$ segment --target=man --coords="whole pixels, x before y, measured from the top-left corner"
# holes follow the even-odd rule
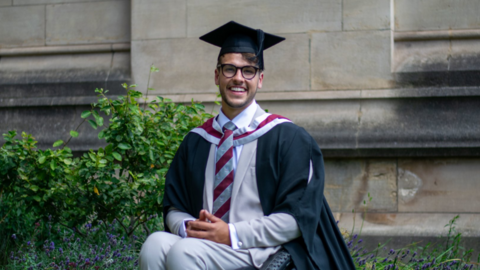
[[[148,237],[142,248],[140,255],[140,269],[239,269],[250,266],[261,267],[268,257],[276,252],[283,246],[291,255],[297,269],[354,269],[354,265],[328,205],[323,196],[324,180],[324,171],[322,155],[316,143],[307,132],[284,117],[265,113],[255,102],[256,91],[262,87],[264,76],[263,50],[281,42],[284,38],[246,27],[232,21],[201,37],[205,41],[221,48],[215,73],[215,82],[219,87],[222,100],[222,105],[219,115],[189,133],[179,148],[166,177],[164,200],[165,232],[157,232]]]

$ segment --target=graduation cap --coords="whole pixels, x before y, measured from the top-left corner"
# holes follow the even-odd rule
[[[222,55],[228,53],[251,53],[255,54],[259,61],[258,64],[260,69],[264,70],[263,51],[271,47],[284,40],[285,38],[274,35],[268,33],[264,33],[261,29],[254,29],[232,21],[230,21],[224,25],[200,37],[201,40],[221,48],[219,55]]]

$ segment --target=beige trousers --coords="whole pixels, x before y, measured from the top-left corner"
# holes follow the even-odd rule
[[[222,244],[218,244],[212,241],[193,238],[182,238],[174,234],[163,232],[155,232],[149,236],[143,245],[139,257],[140,270],[156,270],[203,269],[207,270],[216,269],[238,269],[244,267],[253,265],[248,250],[234,250],[229,246]]]

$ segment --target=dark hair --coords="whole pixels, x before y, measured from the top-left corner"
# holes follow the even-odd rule
[[[244,59],[248,61],[253,65],[257,67],[258,67],[259,58],[256,55],[252,53],[240,53]],[[217,59],[217,65],[218,67],[221,63],[221,57],[225,56],[224,55],[224,54],[220,55],[219,55]],[[261,68],[260,71],[263,71]]]

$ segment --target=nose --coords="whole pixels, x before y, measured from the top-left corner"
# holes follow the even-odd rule
[[[243,77],[242,72],[240,68],[239,67],[236,71],[236,72],[232,79],[235,81],[233,82],[243,82],[244,78]]]

